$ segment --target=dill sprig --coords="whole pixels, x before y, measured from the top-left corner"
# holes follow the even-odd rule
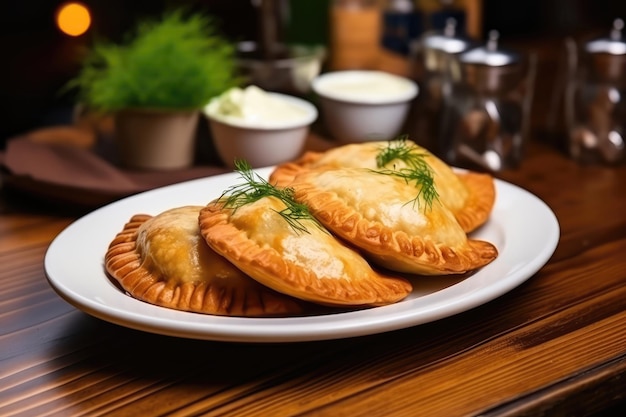
[[[419,190],[416,198],[412,200],[413,204],[417,203],[419,206],[420,196],[429,208],[432,208],[432,202],[440,196],[436,190],[432,170],[426,161],[428,154],[420,151],[417,147],[407,143],[407,136],[403,135],[396,139],[389,141],[386,147],[381,149],[376,157],[376,161],[379,173],[388,175],[392,175],[404,179],[407,184],[414,183]],[[385,167],[397,159],[404,162],[407,166],[397,169],[394,164],[392,169]]]
[[[308,208],[305,204],[299,203],[294,199],[294,192],[293,188],[279,188],[271,184],[253,171],[248,162],[244,160],[235,160],[235,169],[244,181],[243,183],[231,186],[223,193],[220,199],[224,199],[224,207],[233,210],[233,213],[242,206],[259,200],[265,197],[274,197],[279,199],[285,204],[286,208],[280,211],[274,210],[277,213],[284,219],[295,232],[310,233],[302,221],[307,220],[312,222],[321,230],[326,231],[320,223],[310,212]]]

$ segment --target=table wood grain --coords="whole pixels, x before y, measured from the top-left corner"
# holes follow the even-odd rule
[[[561,224],[561,239],[550,261],[524,284],[489,303],[450,318],[389,333],[341,340],[278,344],[242,344],[181,339],[132,330],[91,317],[66,303],[48,286],[42,262],[48,246],[56,235],[84,212],[66,209],[4,189],[0,197],[0,416],[157,416],[211,415],[216,416],[430,416],[594,415],[619,410],[626,393],[626,166],[607,167],[578,165],[552,146],[532,140],[521,168],[502,172],[497,176],[526,189],[548,203]]]

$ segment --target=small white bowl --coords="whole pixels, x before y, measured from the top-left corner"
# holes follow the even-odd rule
[[[302,154],[311,124],[317,119],[318,113],[316,107],[307,101],[296,97],[277,93],[265,93],[274,100],[279,100],[284,105],[288,105],[298,109],[300,114],[295,118],[287,120],[266,118],[262,115],[246,119],[240,119],[219,114],[216,110],[218,105],[215,99],[204,108],[204,113],[208,120],[214,143],[219,156],[223,163],[230,168],[235,168],[235,160],[245,160],[254,168],[266,167],[293,160]]]
[[[358,70],[348,70],[325,73],[315,78],[312,83],[312,88],[319,98],[320,107],[325,126],[333,137],[340,142],[348,143],[370,141],[389,140],[397,136],[402,128],[410,109],[411,103],[418,93],[418,87],[416,83],[407,78],[380,71]]]

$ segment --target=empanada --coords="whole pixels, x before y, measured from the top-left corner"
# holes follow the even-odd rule
[[[223,198],[210,203],[201,211],[199,220],[201,233],[211,247],[243,271],[261,283],[280,292],[305,300],[329,306],[371,306],[389,304],[405,298],[412,290],[411,284],[405,279],[388,276],[375,271],[361,255],[338,240],[311,217],[291,211],[283,200],[275,196],[266,196],[236,207],[229,206]]]
[[[450,209],[465,232],[471,232],[487,221],[495,201],[495,187],[492,175],[469,171],[455,172],[451,167],[424,148],[409,140],[398,139],[390,141],[367,142],[345,145],[322,152],[307,152],[300,159],[277,166],[270,176],[270,182],[279,186],[288,186],[295,176],[303,170],[321,167],[338,168],[344,167],[397,170],[408,168],[407,162],[416,161],[425,163],[431,170],[435,188],[439,196],[439,200]]]
[[[303,302],[284,295],[263,286],[243,273],[223,258],[210,249],[199,233],[198,218],[201,206],[186,206],[172,209],[154,216],[146,215],[134,215],[111,243],[105,255],[105,266],[108,273],[117,280],[122,288],[134,297],[153,304],[174,309],[217,315],[246,316],[279,316],[299,314],[303,311]]]
[[[497,257],[497,249],[489,242],[469,239],[450,210],[435,197],[422,195],[406,179],[361,168],[345,168],[331,169],[322,167],[303,171],[296,176],[291,183],[296,200],[307,205],[315,217],[335,234],[365,251],[367,258],[377,264],[394,271],[426,275],[460,274],[486,265]]]

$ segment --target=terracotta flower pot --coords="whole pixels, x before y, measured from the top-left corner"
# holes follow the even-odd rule
[[[197,122],[199,115],[199,111],[177,111],[142,109],[130,109],[118,112],[115,116],[115,140],[121,164],[128,168],[152,170],[169,170],[186,168],[192,165],[194,161]]]

